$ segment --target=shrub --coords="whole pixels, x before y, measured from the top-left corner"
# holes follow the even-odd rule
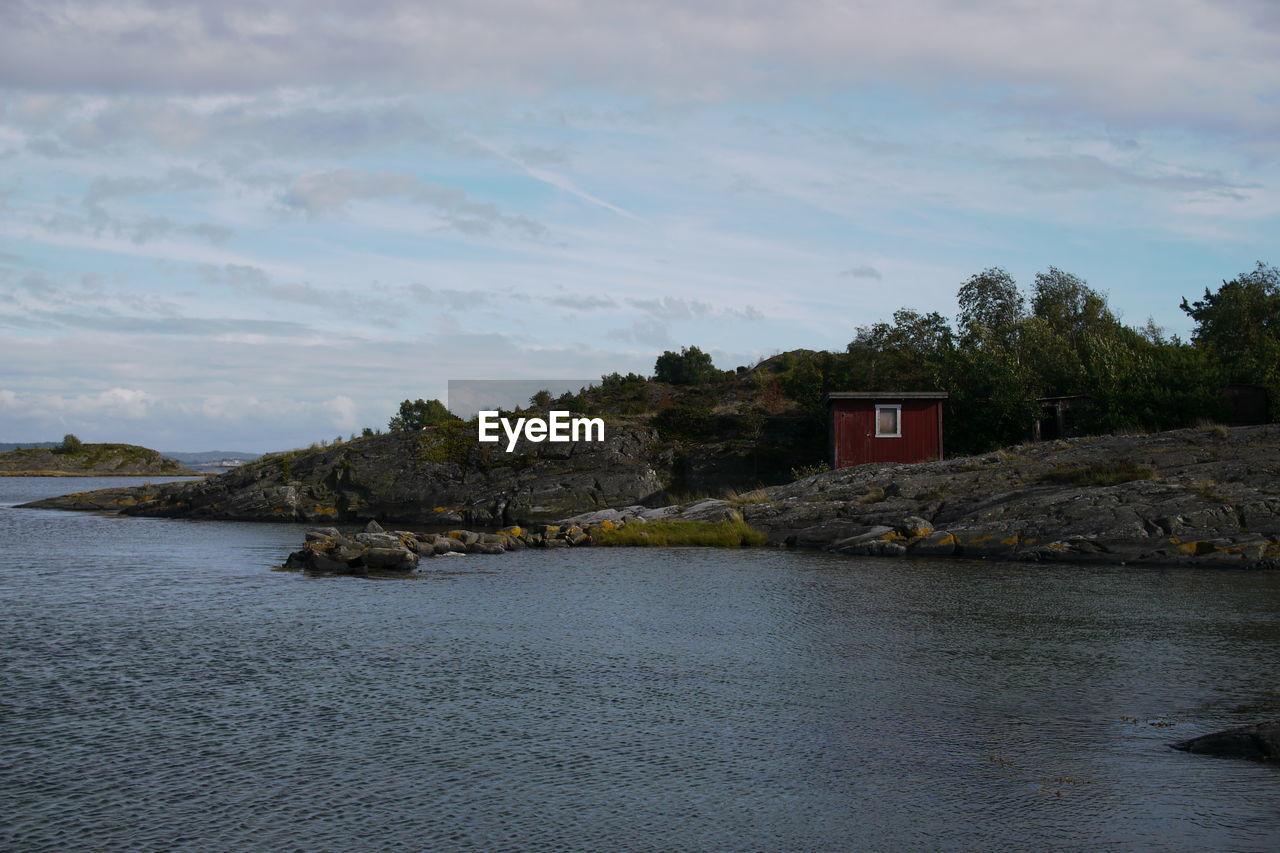
[[[474,422],[465,422],[455,418],[434,430],[420,433],[420,459],[425,462],[438,463],[452,462],[461,465],[466,465],[471,449],[478,446],[476,428]]]
[[[825,463],[820,462],[807,465],[793,467],[790,472],[792,481],[796,481],[828,471],[830,467]]]
[[[695,346],[680,349],[680,353],[665,351],[655,362],[655,379],[677,385],[694,385],[710,380],[717,374],[710,355]]]
[[[77,453],[83,449],[83,443],[75,434],[66,434],[61,443],[56,449],[57,453],[70,454]]]
[[[665,409],[652,420],[652,424],[663,438],[690,439],[708,438],[713,432],[713,419],[710,411],[705,405],[694,402],[686,402],[673,405]]]
[[[391,431],[421,430],[423,427],[440,425],[460,420],[451,413],[443,403],[436,399],[426,401],[419,399],[414,401],[404,400],[400,405],[398,413],[390,419],[388,426]]]

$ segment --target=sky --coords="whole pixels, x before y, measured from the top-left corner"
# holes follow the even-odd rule
[[[959,284],[984,268],[1002,266],[1024,287],[1052,264],[1106,293],[1123,321],[1191,332],[1179,302],[1280,256],[1280,5],[1270,0],[1141,0],[1052,4],[1023,0],[615,2],[611,0],[254,0],[3,0],[0,4],[0,441],[56,440],[69,431],[86,441],[126,441],[166,450],[279,450],[386,424],[403,398],[445,398],[448,381],[648,374],[661,351],[697,344],[726,369],[793,348],[843,349],[857,329],[906,307],[953,316]]]

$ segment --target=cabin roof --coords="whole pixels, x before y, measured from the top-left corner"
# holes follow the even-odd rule
[[[828,401],[848,399],[947,399],[949,396],[948,392],[934,391],[886,392],[849,391],[845,392],[832,392],[827,395]]]

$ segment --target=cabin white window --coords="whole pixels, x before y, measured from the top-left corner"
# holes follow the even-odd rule
[[[901,405],[895,404],[891,405],[876,405],[875,409],[876,437],[901,437]]]

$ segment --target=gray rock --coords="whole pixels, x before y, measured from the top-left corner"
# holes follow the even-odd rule
[[[1226,757],[1247,758],[1257,760],[1280,760],[1280,721],[1273,721],[1216,732],[1169,745],[1171,748],[1192,753]]]
[[[476,541],[467,546],[467,553],[474,554],[496,555],[505,553],[505,549],[502,545]]]
[[[706,499],[683,507],[676,516],[681,520],[716,522],[727,519],[734,511],[734,507],[724,500],[714,499]]]
[[[375,520],[369,520],[365,527],[364,532],[374,534],[385,532],[383,527]]]
[[[400,537],[387,533],[373,533],[365,532],[356,534],[352,539],[356,542],[367,547],[388,548],[395,548],[402,547],[403,543]]]
[[[419,560],[418,555],[405,548],[375,548],[365,551],[362,558],[365,565],[372,569],[395,571],[410,571],[418,565]]]
[[[826,549],[843,553],[844,549],[862,545],[867,542],[879,539],[887,534],[895,533],[894,528],[886,525],[878,525],[865,528],[854,534],[831,544]]]
[[[925,537],[932,533],[934,529],[933,525],[928,521],[918,516],[908,516],[900,521],[896,526],[897,531],[907,538]]]
[[[955,555],[956,549],[956,537],[947,531],[934,531],[928,535],[910,544],[907,550],[913,555],[943,557]]]

